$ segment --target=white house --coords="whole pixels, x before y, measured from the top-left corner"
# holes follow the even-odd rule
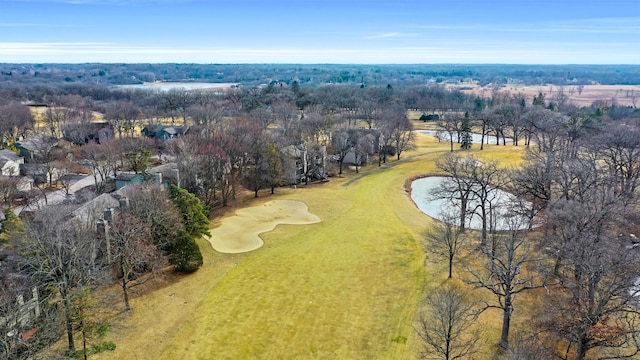
[[[5,176],[18,176],[20,173],[20,164],[24,164],[24,158],[20,156],[14,152],[9,150],[0,150],[0,175]]]

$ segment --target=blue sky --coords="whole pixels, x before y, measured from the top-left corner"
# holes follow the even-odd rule
[[[640,64],[640,0],[304,0],[37,0],[0,0],[0,62],[131,62],[228,63],[355,63],[362,64],[453,63],[567,64]]]

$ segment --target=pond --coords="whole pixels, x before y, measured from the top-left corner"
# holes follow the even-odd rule
[[[425,134],[436,137],[442,141],[450,141],[450,137],[448,133],[443,131],[429,130],[417,130],[418,133]],[[496,137],[491,135],[485,135],[484,140],[484,144],[496,144]],[[480,144],[482,139],[482,134],[472,133],[472,144]],[[513,140],[509,138],[506,138],[506,142],[509,143]],[[457,142],[457,139],[454,135],[454,141]],[[502,144],[502,139],[500,139],[500,144]]]
[[[449,177],[437,176],[431,176],[414,180],[411,185],[411,198],[419,209],[424,213],[433,218],[441,221],[445,221],[445,217],[452,217],[442,215],[448,213],[457,219],[460,212],[459,207],[459,200],[446,199],[438,194],[434,194],[434,189],[438,189],[444,182],[454,183],[453,179]],[[516,204],[530,208],[531,204],[525,201],[520,201],[514,195],[496,188],[490,189],[492,195],[493,201],[492,201],[494,224],[493,228],[498,231],[507,230],[512,228],[523,229],[530,227],[530,222],[526,217],[518,215],[514,208]],[[470,229],[482,230],[482,222],[479,215],[475,214],[468,218],[466,225]],[[476,198],[469,201],[468,209],[474,209],[480,203]]]

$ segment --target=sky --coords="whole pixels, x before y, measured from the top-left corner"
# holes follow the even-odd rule
[[[425,64],[448,63],[473,64],[640,64],[640,0],[294,0],[0,0],[0,63],[78,63],[91,62],[114,63],[240,63]]]

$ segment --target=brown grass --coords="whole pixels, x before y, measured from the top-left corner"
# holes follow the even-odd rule
[[[423,292],[446,281],[446,263],[422,251],[422,239],[432,220],[417,209],[409,198],[405,180],[436,171],[434,161],[439,155],[448,151],[448,145],[434,141],[433,137],[418,135],[416,151],[407,152],[399,162],[393,161],[379,168],[374,165],[363,167],[359,175],[348,171],[342,177],[332,178],[330,182],[296,189],[279,189],[274,197],[263,193],[259,199],[244,198],[245,206],[259,206],[275,198],[303,201],[322,221],[309,225],[278,225],[273,231],[260,235],[266,244],[257,250],[241,254],[222,254],[215,251],[205,239],[199,241],[205,260],[203,267],[193,275],[173,277],[146,290],[138,288],[132,300],[132,311],[112,318],[113,328],[107,339],[117,343],[117,351],[93,356],[97,359],[252,359],[305,358],[342,359],[414,359],[422,346],[412,327]],[[488,145],[484,151],[472,150],[476,156],[517,161],[522,155],[522,147]],[[492,352],[499,335],[499,312],[486,312],[479,322],[487,327],[487,354]],[[526,327],[529,304],[524,296],[518,300],[514,327]],[[217,227],[235,214],[231,213],[212,222]],[[476,297],[489,297],[478,290]]]
[[[536,96],[540,93],[544,94],[547,101],[556,101],[560,93],[567,96],[570,102],[578,106],[589,106],[595,101],[606,101],[610,103],[615,103],[621,106],[640,106],[640,85],[584,85],[582,92],[577,85],[560,86],[556,85],[527,85],[509,84],[503,85],[499,88],[500,93],[524,94],[529,104],[532,102],[534,96]],[[491,85],[482,87],[476,84],[455,84],[457,85],[446,85],[451,88],[462,88],[463,93],[471,94],[483,97],[491,97],[492,91]]]

